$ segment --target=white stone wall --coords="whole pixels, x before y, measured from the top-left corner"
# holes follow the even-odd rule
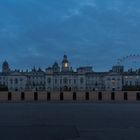
[[[82,75],[78,75],[78,80],[77,78],[78,84],[78,91],[85,91],[86,89],[86,78],[85,74],[80,74]]]
[[[121,75],[109,75],[104,77],[105,86],[105,90],[108,91],[117,90],[118,91],[122,90],[123,84],[122,86],[122,82],[123,80]]]
[[[134,86],[139,85],[140,87],[140,75],[124,75],[123,78],[123,85],[126,86]]]
[[[27,77],[25,76],[19,75],[15,76],[17,75],[11,75],[13,76],[8,76],[8,87],[9,91],[25,91],[27,81]]]
[[[67,90],[73,90],[71,91],[81,90],[85,90],[85,85],[86,81],[85,79],[85,75],[79,75],[71,73],[72,74],[67,74],[61,75],[63,74],[53,75],[46,75],[46,89],[55,91],[66,90],[65,88],[67,88]],[[81,78],[83,82],[81,84]],[[50,82],[51,80],[51,84]]]
[[[3,85],[8,86],[8,76],[6,76],[2,75],[1,77],[0,75],[0,85]]]
[[[39,91],[57,91],[64,90],[65,87],[69,88],[66,90],[75,91],[94,91],[92,90],[99,91],[113,91],[111,90],[121,91],[123,88],[123,86],[136,86],[136,85],[140,86],[140,75],[138,74],[130,75],[128,74],[124,75],[117,73],[106,73],[100,74],[96,73],[84,74],[80,74],[75,72],[71,72],[61,73],[61,72],[52,74],[38,73],[27,73],[18,72],[14,73],[10,73],[7,75],[2,75],[1,73],[0,80],[0,85],[4,85],[7,86],[10,91],[35,91],[36,89]],[[15,81],[17,80],[18,82]]]
[[[45,84],[46,82],[46,90],[48,91],[52,91],[53,89],[53,75],[46,75],[45,82],[46,80]]]
[[[26,75],[27,77],[27,83],[26,90],[34,91],[38,90],[36,91],[41,91],[45,90],[45,79],[46,81],[45,76],[43,73],[31,73]]]
[[[86,76],[86,90],[91,91],[95,91],[93,90],[97,91],[102,90],[104,89],[104,85],[103,78],[102,76],[93,74],[94,75],[90,75]]]

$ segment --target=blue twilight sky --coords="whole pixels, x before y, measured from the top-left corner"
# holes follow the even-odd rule
[[[101,71],[110,69],[112,65],[116,63],[117,59],[132,54],[139,54],[140,50],[140,0],[0,0],[0,64],[3,60],[7,59],[13,68],[31,68],[35,65],[44,68],[51,65],[54,61],[58,61],[60,64],[63,54],[67,54],[69,57],[72,66],[75,67],[83,65],[92,65],[96,71]]]

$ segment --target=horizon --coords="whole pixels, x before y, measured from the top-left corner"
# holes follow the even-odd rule
[[[69,68],[72,68],[73,71],[76,72],[78,68],[87,67],[92,67],[93,72],[110,72],[112,70],[113,66],[122,66],[124,67],[124,72],[126,72],[130,70],[135,71],[140,70],[140,67],[132,67],[132,65],[129,67],[125,67],[125,65],[122,65],[121,62],[121,61],[125,60],[123,61],[127,61],[124,59],[135,59],[139,58],[140,60],[140,55],[133,55],[127,56],[121,59],[118,59],[118,63],[115,63],[117,64],[111,66],[110,69],[103,71],[98,71],[95,69],[94,68],[92,65],[79,65],[78,67],[78,65],[74,67],[73,66],[69,60],[69,57],[65,54],[64,54],[62,59],[58,61],[55,61],[50,65],[43,68],[44,67],[38,67],[35,65],[32,67],[26,68],[20,69],[22,68],[16,68],[12,67],[12,65],[6,60],[5,60],[1,63],[1,67],[5,62],[8,63],[9,67],[11,71],[21,71],[19,72],[24,71],[22,72],[28,71],[32,71],[33,69],[37,70],[40,69],[44,71],[46,71],[47,68],[52,68],[52,67],[56,62],[59,66],[61,70],[62,68],[63,63],[62,65],[62,63],[64,56],[67,56],[69,64]],[[135,60],[131,61],[134,62],[135,62]]]

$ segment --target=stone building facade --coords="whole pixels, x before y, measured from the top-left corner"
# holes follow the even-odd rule
[[[135,71],[130,70],[125,72],[123,66],[113,66],[111,71],[105,72],[94,72],[92,67],[90,66],[80,67],[75,70],[71,67],[68,59],[66,55],[64,55],[61,65],[60,65],[56,62],[50,67],[48,67],[45,71],[40,68],[37,68],[39,69],[34,68],[30,71],[11,70],[7,61],[5,61],[2,65],[2,71],[0,74],[0,90],[5,91],[58,91],[109,91],[113,91],[132,90],[140,90],[140,72],[139,70]]]

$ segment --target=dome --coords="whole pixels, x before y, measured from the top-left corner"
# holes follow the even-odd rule
[[[55,68],[60,66],[58,64],[56,61],[53,65],[53,69],[55,66]]]
[[[8,62],[5,60],[2,65],[2,72],[4,73],[8,73],[10,70]]]

